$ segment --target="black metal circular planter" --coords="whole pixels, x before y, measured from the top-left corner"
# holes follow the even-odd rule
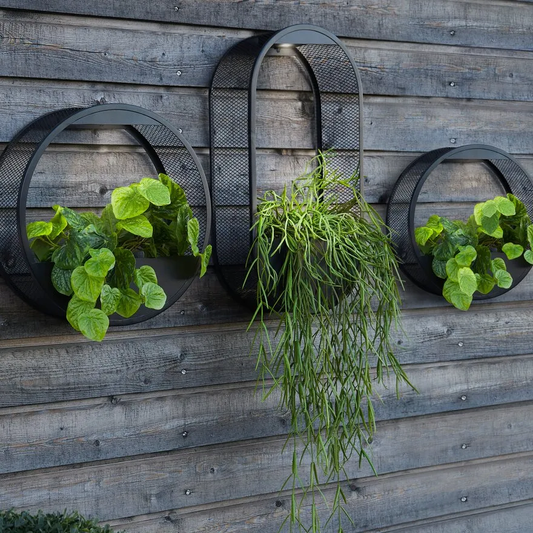
[[[86,108],[71,108],[54,111],[35,120],[21,130],[8,145],[0,157],[0,180],[3,188],[0,200],[0,273],[15,292],[30,305],[47,314],[64,318],[69,298],[57,293],[50,280],[51,263],[39,263],[30,247],[26,232],[28,190],[38,163],[45,150],[64,132],[76,129],[123,129],[144,149],[157,173],[166,173],[183,188],[193,211],[200,224],[200,240],[204,249],[208,241],[211,221],[211,207],[206,177],[196,154],[180,132],[166,120],[152,112],[136,106],[121,104],[105,104]],[[158,274],[158,281],[168,295],[166,305],[160,310],[149,309],[142,306],[136,314],[127,319],[115,314],[110,317],[110,325],[124,325],[136,323],[149,319],[160,313],[177,301],[193,281],[199,269],[199,260],[191,255],[171,258],[140,258],[136,260],[138,265],[147,264],[153,265]]]
[[[401,263],[401,269],[411,281],[424,290],[441,296],[444,280],[437,277],[432,271],[430,258],[421,253],[415,239],[415,211],[421,189],[429,176],[440,164],[451,161],[477,161],[485,164],[507,193],[511,193],[518,197],[525,205],[529,214],[533,219],[533,185],[527,173],[507,152],[493,146],[473,144],[454,148],[441,148],[426,153],[414,160],[401,174],[391,194],[388,205],[386,222],[390,229]],[[522,260],[508,261],[508,268],[513,278],[513,286],[509,289],[495,288],[487,295],[476,293],[473,299],[486,299],[498,296],[515,287],[529,272],[531,265]]]
[[[233,296],[255,308],[256,303],[256,281],[251,275],[246,282],[246,264],[253,242],[251,228],[257,207],[257,116],[257,89],[259,72],[266,56],[291,56],[307,76],[312,87],[315,107],[315,149],[320,150],[332,150],[336,153],[335,164],[338,170],[349,176],[359,169],[359,175],[363,176],[362,161],[362,95],[360,79],[356,66],[345,46],[330,32],[312,25],[297,25],[275,32],[271,32],[252,37],[238,43],[227,52],[220,61],[213,77],[210,90],[211,187],[213,210],[213,258],[219,279]]]

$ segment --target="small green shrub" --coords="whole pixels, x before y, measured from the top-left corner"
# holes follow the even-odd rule
[[[76,512],[68,513],[65,511],[62,513],[45,513],[39,510],[37,513],[33,514],[26,511],[19,512],[12,510],[0,511],[0,533],[112,533],[113,530],[107,525],[103,526],[99,526],[96,520],[85,518]]]

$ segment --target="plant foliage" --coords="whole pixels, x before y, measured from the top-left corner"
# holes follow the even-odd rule
[[[296,527],[315,532],[321,529],[317,496],[319,483],[337,481],[337,491],[328,521],[338,514],[339,531],[342,531],[345,498],[340,483],[346,463],[355,454],[373,465],[365,448],[375,430],[373,402],[376,383],[383,383],[390,369],[396,376],[397,382],[409,382],[394,354],[390,336],[400,317],[397,261],[388,236],[382,232],[383,222],[375,212],[362,198],[356,186],[358,175],[345,179],[332,168],[332,153],[317,155],[314,170],[308,171],[280,194],[269,190],[260,200],[255,225],[255,258],[250,262],[248,274],[258,277],[257,306],[251,326],[259,319],[255,338],[259,355],[258,363],[264,387],[280,391],[282,406],[290,411],[290,438],[294,444],[292,473],[284,486],[293,488],[289,518],[291,532]],[[267,321],[271,312],[280,319],[275,344],[271,344]],[[303,500],[311,497],[311,526],[304,525],[300,515]],[[341,204],[336,193],[350,191],[351,200]],[[283,260],[279,269],[273,265],[273,258],[282,256]],[[306,455],[310,460],[309,469],[303,467]],[[298,490],[304,491],[301,499],[296,496]]]
[[[76,512],[50,513],[45,513],[39,510],[37,513],[30,513],[25,511],[19,512],[12,510],[0,511],[0,533],[110,533],[113,531],[108,525],[103,526],[99,526],[96,520],[87,519]]]
[[[38,221],[27,224],[27,234],[32,249],[39,260],[53,262],[51,280],[58,293],[71,297],[67,309],[67,318],[72,327],[91,340],[102,341],[110,324],[108,316],[115,313],[127,318],[135,314],[141,305],[154,309],[162,309],[166,302],[166,294],[158,283],[156,273],[152,267],[146,265],[136,268],[135,253],[141,253],[147,257],[169,257],[183,255],[190,249],[193,255],[200,258],[201,267],[200,276],[204,276],[211,253],[210,244],[203,253],[198,250],[199,224],[187,202],[183,189],[165,174],[159,174],[159,179],[143,178],[140,182],[114,189],[111,196],[111,203],[104,208],[100,216],[92,212],[76,212],[66,207],[53,206],[55,214],[49,222]]]
[[[505,197],[499,196],[485,202],[476,204],[473,213],[466,223],[459,220],[451,221],[444,217],[432,214],[425,226],[416,228],[415,233],[416,242],[423,253],[432,257],[432,269],[436,276],[444,280],[443,295],[447,301],[460,310],[468,310],[476,291],[486,295],[495,287],[510,288],[513,282],[504,259],[499,257],[493,258],[493,252],[503,252],[509,261],[522,257],[529,263],[533,265],[533,228],[524,204],[511,193]]]

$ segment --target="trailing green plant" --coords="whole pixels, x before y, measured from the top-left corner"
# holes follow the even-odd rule
[[[507,289],[511,287],[513,280],[503,257],[494,257],[494,252],[503,252],[509,261],[522,257],[528,263],[533,264],[533,228],[524,204],[511,193],[504,197],[498,196],[493,199],[475,205],[473,213],[466,222],[459,220],[451,221],[444,217],[432,215],[426,224],[415,229],[415,239],[421,251],[432,258],[432,269],[436,276],[444,280],[443,295],[447,301],[460,310],[468,310],[476,291],[486,295],[496,287]]]
[[[292,489],[291,504],[288,518],[291,532],[296,527],[315,532],[320,531],[324,521],[319,518],[320,484],[336,480],[337,488],[326,524],[337,515],[340,532],[346,519],[351,520],[344,507],[345,498],[340,481],[346,477],[345,465],[355,452],[360,466],[364,459],[373,467],[367,448],[375,429],[374,402],[377,387],[392,370],[398,383],[409,381],[393,352],[391,331],[399,325],[400,311],[398,264],[389,236],[384,233],[382,220],[362,198],[357,187],[358,174],[345,178],[332,167],[332,153],[324,153],[313,160],[314,169],[308,170],[280,194],[270,190],[260,200],[253,230],[256,236],[247,276],[257,277],[257,306],[250,327],[257,326],[255,337],[261,379],[267,395],[275,390],[279,391],[281,404],[290,414],[290,440],[293,444],[292,471],[284,486]],[[304,525],[302,505],[309,497],[311,502],[311,524]],[[273,343],[269,332],[269,319],[278,317],[279,321]],[[349,192],[350,201],[343,202],[339,200],[340,194]],[[273,264],[281,259],[281,266]]]
[[[51,280],[56,290],[66,296],[70,296],[66,316],[72,327],[91,340],[102,341],[110,324],[108,316],[116,313],[127,318],[133,316],[142,304],[151,309],[162,309],[166,302],[166,294],[158,282],[155,270],[146,264],[136,269],[135,254],[147,257],[162,257],[183,256],[189,249],[201,262],[200,276],[204,276],[211,253],[211,245],[207,246],[203,253],[198,249],[199,221],[194,217],[182,188],[165,174],[159,174],[158,180],[145,177],[140,182],[113,189],[110,202],[99,215],[93,212],[77,212],[65,207],[54,205],[55,215],[48,221],[31,222],[27,226],[27,235],[32,249],[39,261],[52,263]]]
[[[45,513],[40,510],[36,513],[32,513],[25,511],[18,512],[14,510],[0,511],[0,533],[112,533],[113,530],[107,525],[103,526],[99,526],[96,520],[89,519],[85,518],[76,512],[50,513]]]

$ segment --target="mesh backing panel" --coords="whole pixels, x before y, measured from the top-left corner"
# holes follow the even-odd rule
[[[27,126],[12,140],[0,157],[0,178],[4,188],[0,200],[0,272],[18,295],[35,308],[48,314],[64,317],[68,298],[61,295],[54,290],[49,280],[50,270],[45,263],[38,263],[32,252],[27,250],[23,243],[26,242],[24,222],[26,210],[26,205],[18,205],[23,201],[20,195],[24,185],[28,186],[31,177],[28,165],[43,142],[48,143],[56,137],[48,137],[57,126],[62,131],[61,124],[83,110],[78,107],[58,111],[45,115]],[[148,155],[157,169],[161,169],[184,188],[188,200],[200,224],[200,243],[205,247],[209,238],[209,218],[208,193],[203,175],[194,158],[175,133],[163,124],[142,124],[134,125],[126,124],[122,127],[143,144],[150,143]],[[192,281],[197,260],[182,263],[179,281],[166,283],[167,303],[163,310],[167,308],[180,297]],[[162,312],[143,308],[133,317],[128,320],[114,315],[109,320],[114,325],[139,322]],[[98,112],[103,111],[111,113],[117,108],[142,115],[141,110],[132,106],[115,106],[109,105],[98,106]],[[164,273],[165,279],[174,279]],[[85,126],[91,129],[100,126]],[[176,291],[169,294],[168,288]]]
[[[501,183],[505,190],[514,194],[523,201],[529,214],[533,219],[533,186],[526,172],[508,155],[489,146],[470,145],[465,147],[437,149],[424,154],[411,163],[403,172],[396,183],[389,199],[386,222],[390,229],[401,263],[401,269],[412,282],[427,291],[441,296],[443,281],[435,276],[431,268],[431,257],[422,255],[414,239],[414,215],[411,211],[415,209],[420,189],[430,174],[428,170],[441,158],[445,161],[459,160],[454,158],[457,153],[461,154],[460,159],[464,160],[469,151],[474,154],[481,149],[498,157],[479,161],[486,162],[494,175]],[[529,267],[522,268],[514,263],[509,263],[509,266],[517,269],[512,273],[515,287],[529,271]],[[475,294],[474,299],[484,299],[498,296],[507,291],[496,287],[487,295]],[[474,155],[471,160],[476,160]]]
[[[211,155],[211,187],[214,227],[213,231],[214,259],[218,276],[230,293],[252,307],[256,304],[256,279],[252,274],[244,285],[247,271],[246,264],[253,240],[250,228],[253,223],[252,203],[257,195],[252,177],[256,173],[253,167],[250,140],[250,93],[251,79],[256,59],[274,34],[270,33],[242,41],[230,50],[220,61],[212,81],[210,97]],[[352,176],[360,166],[360,124],[361,116],[358,78],[350,59],[339,45],[303,44],[297,47],[297,70],[314,78],[318,92],[314,96],[319,115],[315,120],[322,128],[315,128],[315,147],[323,150],[333,149],[338,156],[333,159],[335,167],[346,176]],[[276,68],[275,58],[270,58],[261,65],[264,80],[270,79],[265,69]],[[347,191],[335,191],[341,202],[349,199]],[[249,198],[247,203],[243,206],[242,197]],[[356,186],[360,189],[360,178]]]

